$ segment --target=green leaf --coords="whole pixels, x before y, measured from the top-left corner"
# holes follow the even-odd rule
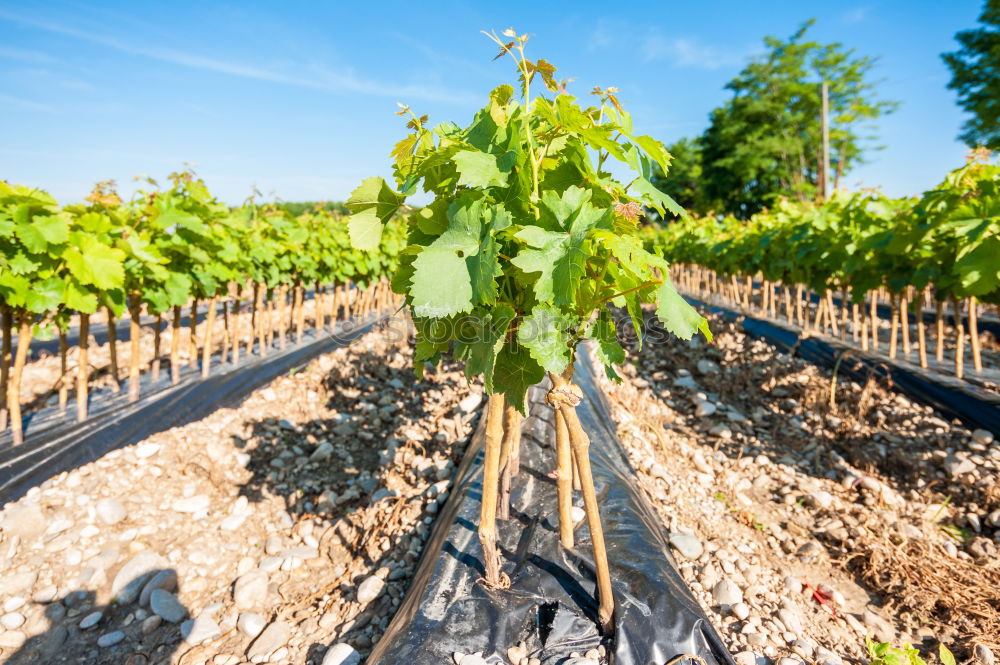
[[[413,264],[414,272],[411,284],[411,305],[416,316],[442,318],[471,310],[473,293],[470,275],[465,260],[453,250],[428,247],[418,255]]]
[[[358,249],[369,251],[378,247],[383,225],[394,215],[405,200],[405,197],[397,193],[380,177],[366,178],[353,192],[345,204],[354,213],[349,220],[349,230],[352,246]]]
[[[618,341],[613,317],[607,308],[603,308],[586,333],[589,338],[594,339],[597,343],[596,351],[598,359],[603,363],[608,378],[621,383],[621,379],[615,371],[613,366],[623,364],[626,359],[625,350]]]
[[[466,376],[471,380],[481,374],[484,378],[484,385],[488,393],[494,392],[493,374],[497,356],[505,340],[507,331],[516,314],[513,308],[508,305],[498,305],[488,312],[478,311],[479,315],[471,317],[469,321],[470,327],[467,338],[465,331],[458,343],[466,348]]]
[[[28,258],[24,253],[19,251],[13,258],[9,260],[8,265],[9,269],[15,274],[20,275],[25,275],[31,273],[39,268],[41,264]]]
[[[364,251],[373,251],[378,248],[384,226],[382,221],[378,218],[374,208],[350,215],[348,222],[349,234],[351,245],[356,249]]]
[[[943,665],[956,665],[956,661],[954,655],[943,642],[939,644],[939,657]]]
[[[706,318],[700,315],[678,292],[668,277],[664,274],[664,280],[661,286],[656,291],[657,318],[662,322],[667,330],[682,339],[690,339],[700,330],[708,342],[712,342],[712,335]]]
[[[572,332],[572,319],[565,316],[556,308],[545,305],[536,305],[529,316],[522,319],[518,328],[518,342],[527,348],[530,354],[548,373],[561,374],[570,362],[571,356],[570,344]]]
[[[49,245],[63,244],[68,240],[69,228],[66,222],[59,215],[34,215],[31,219],[20,222],[15,229],[18,237],[29,251],[35,253],[43,253]]]
[[[91,291],[81,284],[73,277],[69,277],[65,282],[65,286],[62,298],[63,304],[69,309],[85,313],[93,313],[97,311],[98,301],[96,295]]]
[[[34,313],[45,313],[56,308],[60,304],[64,290],[63,280],[55,276],[47,279],[34,281],[25,295],[25,308]]]
[[[79,234],[74,237],[77,246],[68,248],[63,256],[72,275],[83,284],[94,285],[99,289],[106,290],[121,287],[124,283],[124,266],[125,252],[105,245],[92,236]]]
[[[668,195],[657,188],[647,178],[639,178],[632,184],[632,188],[639,196],[640,200],[656,210],[663,216],[667,210],[675,215],[683,218],[687,217],[687,212]]]
[[[459,174],[458,186],[483,187],[504,186],[507,182],[507,174],[501,172],[496,157],[489,153],[474,151],[460,151],[455,154],[453,158]]]
[[[525,396],[528,389],[542,380],[545,375],[545,371],[532,357],[527,348],[518,345],[504,344],[497,356],[493,376],[494,391],[505,394],[508,403],[518,409],[521,413],[525,415]]]

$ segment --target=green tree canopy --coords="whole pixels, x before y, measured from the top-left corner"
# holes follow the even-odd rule
[[[955,37],[961,46],[960,50],[942,55],[943,59],[952,72],[952,79],[947,86],[958,92],[959,106],[972,115],[964,124],[959,138],[971,147],[982,146],[995,150],[1000,148],[1000,0],[987,0],[980,18],[981,27],[958,32]]]
[[[803,202],[817,197],[819,168],[822,158],[821,123],[821,81],[827,81],[829,88],[831,180],[836,186],[841,176],[862,161],[864,149],[873,136],[867,123],[896,108],[894,102],[879,99],[874,91],[878,82],[870,78],[877,60],[860,55],[838,43],[823,44],[805,37],[813,21],[807,22],[786,41],[773,37],[765,37],[766,53],[746,66],[725,88],[733,91],[733,98],[710,114],[710,126],[700,139],[705,198],[720,201],[721,211],[745,218],[785,196]]]

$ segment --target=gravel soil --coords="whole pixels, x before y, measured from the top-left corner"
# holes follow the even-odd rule
[[[337,658],[363,656],[380,637],[400,601],[468,437],[480,396],[452,366],[414,379],[406,336],[378,330],[253,393],[236,408],[222,408],[203,420],[156,435],[47,482],[4,508],[0,522],[0,663],[170,663],[226,665],[253,662],[320,664],[331,645],[339,644]]]
[[[896,644],[911,642],[927,655],[943,641],[960,657],[972,656],[984,664],[1000,644],[1000,486],[1000,445],[985,431],[971,432],[871,380],[864,385],[840,379],[831,390],[830,373],[745,336],[736,325],[713,318],[714,342],[681,341],[661,333],[639,351],[633,342],[622,385],[605,381],[621,437],[645,490],[667,524],[681,571],[741,665],[866,662],[865,634]],[[657,331],[658,325],[647,313],[647,329]]]

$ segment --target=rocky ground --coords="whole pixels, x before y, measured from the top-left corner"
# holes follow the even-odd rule
[[[624,367],[625,383],[607,384],[620,434],[648,494],[667,524],[682,572],[741,665],[866,662],[865,634],[897,645],[909,641],[928,656],[943,641],[960,657],[989,665],[1000,642],[1000,486],[1000,446],[987,431],[970,432],[872,380],[864,385],[841,379],[834,387],[834,406],[830,406],[831,374],[744,335],[735,325],[712,320],[715,342],[668,340],[629,350],[635,364]]]
[[[454,369],[445,368],[417,382],[412,373],[409,346],[382,332],[374,332],[249,395],[238,407],[222,409],[202,421],[164,432],[47,482],[4,509],[0,521],[0,663],[169,663],[227,665],[242,663],[355,663],[378,640],[399,603],[468,436],[480,398]]]

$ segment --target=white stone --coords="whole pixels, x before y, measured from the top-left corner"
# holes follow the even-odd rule
[[[357,599],[360,604],[365,605],[372,601],[380,595],[384,589],[385,583],[382,579],[374,575],[367,578],[358,586],[357,593]]]
[[[237,627],[243,634],[252,639],[258,636],[263,630],[266,624],[266,620],[261,615],[254,613],[241,613],[237,620]]]
[[[353,647],[345,643],[340,643],[330,647],[326,653],[322,661],[321,665],[359,665],[361,662],[361,656]]]
[[[125,519],[128,515],[127,510],[121,502],[115,499],[109,498],[105,498],[98,501],[95,505],[95,510],[98,517],[104,524],[113,525]]]

